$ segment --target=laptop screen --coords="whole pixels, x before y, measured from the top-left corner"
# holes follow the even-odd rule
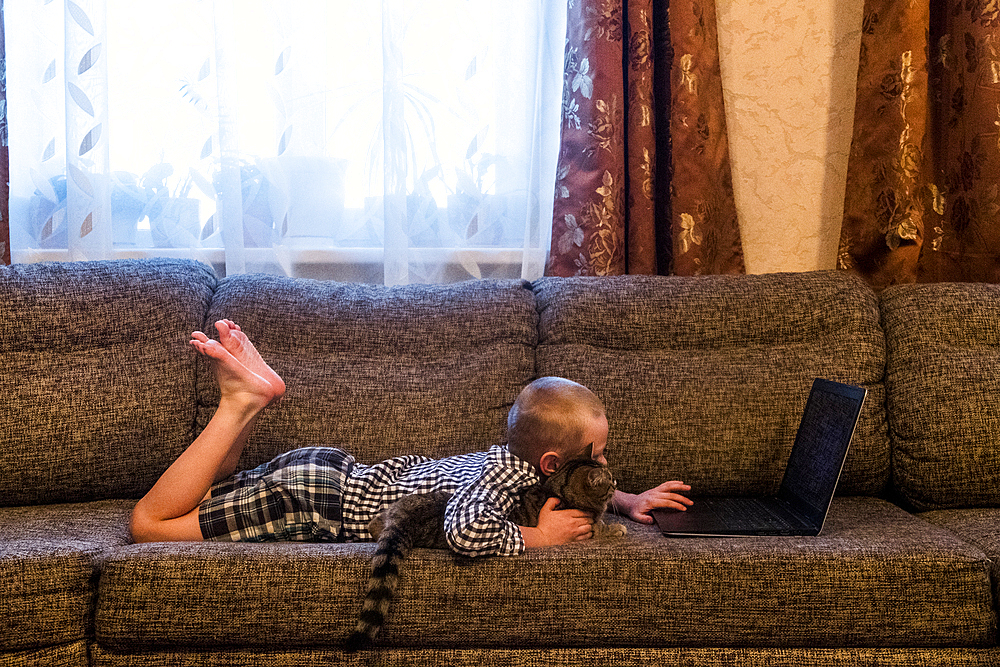
[[[812,519],[821,520],[827,509],[839,479],[848,447],[849,446],[867,390],[816,379],[808,400],[779,492],[779,497],[789,500],[795,499],[808,506]]]

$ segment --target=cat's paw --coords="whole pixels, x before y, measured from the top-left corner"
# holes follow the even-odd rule
[[[601,523],[594,526],[594,537],[597,539],[618,539],[623,537],[627,534],[627,530],[624,525],[616,523]]]
[[[617,539],[624,537],[627,533],[627,529],[625,525],[615,523],[608,525],[608,537]]]

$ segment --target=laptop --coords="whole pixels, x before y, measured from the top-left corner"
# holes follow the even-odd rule
[[[866,389],[817,378],[812,387],[777,496],[761,498],[736,497],[693,498],[694,504],[685,511],[664,508],[655,510],[651,513],[662,533],[671,536],[750,536],[769,535],[818,536],[823,527],[867,393]]]

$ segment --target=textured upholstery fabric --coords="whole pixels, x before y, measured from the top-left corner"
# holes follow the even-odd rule
[[[537,321],[532,291],[521,281],[478,281],[449,285],[385,287],[239,275],[222,281],[207,320],[234,319],[251,337],[265,359],[284,379],[289,390],[281,403],[261,416],[240,466],[251,467],[295,446],[323,444],[345,447],[364,464],[407,453],[437,457],[485,449],[502,441],[508,408],[533,376]],[[209,418],[218,400],[214,379],[208,371],[198,374],[202,423]]]
[[[918,509],[941,509],[953,507],[1000,506],[1000,286],[981,284],[926,284],[889,287],[882,293],[881,304],[889,357],[886,379],[890,391],[887,409],[894,443],[893,476],[902,495]]]
[[[29,651],[85,640],[88,634],[96,598],[95,569],[103,551],[129,543],[127,524],[133,501],[99,501],[99,502],[12,508],[0,508],[0,627],[0,654]]]
[[[376,664],[382,667],[470,667],[647,667],[654,666],[699,667],[897,667],[994,667],[1000,663],[1000,649],[890,649],[868,648],[846,649],[745,649],[649,648],[465,649],[381,650],[375,655],[365,652],[350,656],[338,650],[307,649],[300,651],[228,651],[164,652],[121,654],[96,648],[96,667],[311,667],[318,665],[366,666]]]
[[[0,506],[0,544],[0,667],[47,665],[362,665],[730,665],[770,667],[810,665],[999,665],[996,607],[1000,594],[1000,509],[951,509],[915,516],[873,496],[888,490],[890,441],[883,376],[888,358],[894,437],[908,460],[895,461],[901,489],[929,503],[995,504],[994,386],[993,288],[940,286],[940,295],[887,289],[885,318],[894,332],[887,358],[876,296],[860,281],[841,273],[699,278],[542,279],[535,286],[509,281],[387,288],[243,275],[222,281],[196,262],[154,261],[0,267]],[[631,521],[624,541],[535,550],[518,557],[466,561],[446,551],[420,550],[403,566],[401,588],[378,654],[345,655],[339,647],[357,620],[374,544],[128,544],[127,521],[135,497],[145,491],[209,418],[219,399],[208,365],[185,345],[190,332],[225,316],[239,322],[289,385],[286,399],[262,415],[241,465],[248,467],[301,444],[341,444],[367,462],[406,452],[438,456],[484,448],[503,439],[505,414],[522,386],[538,375],[558,374],[582,381],[605,399],[611,421],[610,456],[625,490],[639,490],[678,476],[702,492],[771,492],[777,485],[813,376],[866,385],[871,393],[827,526],[819,538],[670,539]],[[954,386],[946,401],[929,401],[937,386]],[[907,432],[906,409],[924,420]],[[937,314],[913,315],[931,301]]]
[[[692,484],[694,494],[738,493],[763,494],[777,491],[813,378],[820,377],[868,387],[869,394],[838,490],[844,494],[876,494],[888,481],[889,455],[884,409],[884,343],[875,295],[859,279],[834,271],[809,274],[698,278],[634,277],[592,279],[544,279],[535,284],[540,318],[538,375],[562,375],[590,387],[606,402],[610,424],[609,459],[623,489],[635,492],[674,478]]]
[[[87,667],[89,663],[87,642],[80,640],[72,643],[41,649],[5,653],[0,650],[0,667]]]
[[[463,561],[445,551],[420,550],[403,566],[399,596],[383,640],[388,646],[465,648],[629,646],[640,647],[881,647],[990,646],[996,639],[987,557],[979,550],[885,502],[868,498],[837,498],[824,535],[818,538],[668,539],[649,527],[629,522],[630,535],[622,541],[533,550],[519,557]],[[182,545],[137,545],[116,551],[104,565],[97,614],[98,643],[113,652],[186,646],[209,649],[283,650],[290,646],[336,647],[353,627],[360,606],[373,544],[321,545],[186,544]]]
[[[201,326],[217,278],[207,267],[186,261],[157,260],[108,262],[35,264],[0,267],[0,305],[0,421],[0,506],[134,497],[147,490],[190,440],[196,416],[192,395],[195,379],[195,357],[186,346],[191,331]]]
[[[974,509],[939,510],[919,514],[920,518],[951,531],[964,540],[982,549],[992,562],[992,569],[995,600],[1000,602],[1000,508],[980,508]]]

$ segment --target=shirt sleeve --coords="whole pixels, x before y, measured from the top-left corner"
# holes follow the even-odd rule
[[[449,503],[445,513],[445,534],[450,547],[459,554],[472,557],[490,555],[518,555],[526,549],[519,527],[507,519],[521,491],[539,480],[530,465],[502,450],[491,452],[481,476],[473,483],[459,489]]]

